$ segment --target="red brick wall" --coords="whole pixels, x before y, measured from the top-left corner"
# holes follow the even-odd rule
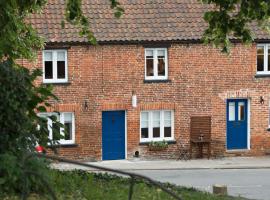
[[[212,152],[214,156],[220,156],[227,155],[225,146],[226,136],[226,98],[241,97],[250,99],[251,115],[250,125],[251,145],[251,150],[244,153],[246,155],[260,155],[270,151],[270,135],[267,131],[269,118],[270,78],[255,78],[256,70],[256,45],[249,46],[237,45],[231,49],[231,55],[221,54],[219,49],[197,44],[184,45],[178,44],[173,44],[168,48],[169,70],[169,83],[144,83],[144,48],[140,45],[116,45],[84,46],[73,46],[68,49],[68,64],[69,84],[63,84],[55,85],[54,92],[59,98],[60,102],[55,102],[55,109],[75,112],[76,130],[76,147],[61,148],[60,153],[68,157],[86,159],[101,159],[102,151],[101,132],[102,128],[101,115],[103,110],[127,110],[127,149],[128,157],[132,157],[135,151],[139,151],[141,156],[151,158],[163,157],[170,158],[177,157],[178,147],[174,144],[169,145],[167,150],[156,152],[149,152],[147,146],[139,145],[140,110],[169,109],[174,110],[174,127],[175,139],[189,145],[190,115],[212,115]],[[132,108],[131,103],[132,90],[136,92],[138,103],[138,108]],[[37,63],[31,65],[41,67],[41,54],[39,54]],[[261,106],[259,100],[261,95],[266,102]],[[88,110],[83,107],[86,100],[88,104]],[[28,62],[24,61],[24,65],[31,66]]]

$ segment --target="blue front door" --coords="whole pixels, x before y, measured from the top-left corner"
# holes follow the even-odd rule
[[[104,111],[106,112],[102,112],[102,159],[105,160],[110,160],[125,159],[125,111]]]
[[[247,143],[248,139],[247,134],[248,111],[247,106],[247,100],[245,99],[228,99],[227,102],[227,148],[228,150],[239,149],[247,149],[248,147]]]

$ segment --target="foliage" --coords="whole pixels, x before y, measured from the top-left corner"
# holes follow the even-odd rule
[[[266,29],[269,29],[270,11],[270,4],[268,0],[205,0],[201,0],[205,3],[215,5],[215,9],[212,10],[205,13],[204,19],[208,22],[209,26],[205,32],[203,38],[206,43],[212,43],[217,46],[221,46],[225,52],[228,52],[231,43],[230,38],[240,39],[243,43],[250,43],[254,39],[249,25],[255,22],[259,25]]]
[[[35,54],[34,53],[36,50],[41,48],[43,44],[42,40],[40,38],[30,24],[25,23],[25,18],[30,14],[39,10],[45,4],[46,0],[11,0],[9,1],[0,1],[0,59],[5,57],[9,57],[13,59],[22,58],[33,58]]]
[[[39,12],[46,3],[46,0],[10,0],[6,1],[0,1],[0,92],[0,189],[0,194],[4,194],[21,193],[25,199],[28,193],[33,192],[44,192],[44,186],[48,180],[46,177],[47,163],[40,159],[27,156],[34,151],[37,144],[47,147],[49,143],[51,147],[58,142],[53,141],[48,138],[49,131],[47,125],[47,120],[38,116],[35,112],[46,112],[46,108],[51,105],[46,102],[50,99],[57,99],[52,92],[52,86],[46,85],[35,86],[34,82],[37,77],[41,75],[41,71],[35,70],[31,72],[22,66],[16,64],[17,59],[35,59],[36,51],[42,49],[44,45],[44,40],[39,37],[37,33],[29,23],[26,23],[28,16],[33,13]],[[81,0],[67,0],[66,18],[68,22],[78,26],[81,30],[81,35],[87,36],[90,42],[95,43],[95,39],[89,28],[88,20],[84,16],[81,9]],[[51,117],[54,124],[52,128],[53,134],[57,138],[61,138],[59,130],[64,127],[57,120],[55,116]],[[108,0],[115,11],[115,16],[119,17],[123,11],[119,4],[116,0]]]
[[[0,170],[0,194],[6,195],[10,195],[19,194],[22,199],[26,199],[30,192],[34,192],[38,194],[45,194],[48,190],[48,178],[47,176],[49,171],[47,163],[45,160],[28,157],[22,153],[20,159],[18,159],[18,156],[8,152],[4,154],[0,154],[0,163],[1,161]],[[1,195],[0,195],[0,199],[2,200]]]
[[[48,103],[44,103],[50,98],[56,98],[52,93],[52,87],[41,85],[36,87],[33,83],[37,76],[41,74],[40,70],[36,70],[30,73],[28,69],[21,67],[13,62],[12,59],[8,59],[0,63],[0,132],[0,193],[9,193],[20,192],[18,193],[26,194],[31,191],[37,191],[39,189],[43,192],[44,185],[43,181],[37,181],[38,178],[44,179],[42,177],[38,177],[36,173],[45,175],[47,173],[42,173],[46,168],[47,164],[40,159],[28,158],[28,153],[35,151],[35,146],[39,144],[45,147],[50,143],[55,145],[56,141],[51,141],[48,137],[47,121],[44,119],[37,116],[36,111],[41,112],[47,111],[45,107],[50,105]],[[54,119],[55,123],[53,131],[54,134],[59,135],[59,129],[62,125]],[[38,130],[37,125],[41,125]]]
[[[168,143],[164,140],[162,141],[151,141],[148,146],[149,146],[149,149],[152,150],[160,150],[168,148]]]
[[[85,200],[91,199],[100,200],[106,199],[115,200],[124,200],[128,199],[128,195],[130,180],[129,178],[120,177],[115,175],[104,173],[90,173],[83,171],[64,171],[50,170],[49,175],[52,181],[52,186],[55,190],[57,199],[62,200],[70,199]],[[241,198],[225,196],[216,196],[209,193],[199,191],[193,188],[189,188],[181,187],[171,184],[165,182],[164,186],[172,190],[183,197],[183,199],[188,200],[245,200]],[[162,200],[172,200],[173,198],[166,193],[156,187],[145,182],[140,180],[135,180],[133,195],[132,199],[137,200],[149,199]],[[33,193],[29,199],[33,200],[40,199],[46,199],[50,198],[50,193],[41,195]],[[13,199],[17,199],[14,196]]]

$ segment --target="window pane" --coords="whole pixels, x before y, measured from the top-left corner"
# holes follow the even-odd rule
[[[163,57],[165,57],[165,50],[158,50],[157,55]]]
[[[161,76],[165,76],[165,57],[161,56],[158,56],[158,75]]]
[[[155,111],[152,113],[153,121],[153,137],[155,138],[160,137],[160,113],[159,111]]]
[[[53,62],[51,61],[45,61],[45,79],[52,79],[53,77]]]
[[[159,127],[157,128],[153,128],[153,137],[155,138],[159,138],[160,136],[160,128]]]
[[[153,50],[146,50],[146,57],[153,57]]]
[[[164,114],[164,137],[171,137],[171,111],[165,111]]]
[[[153,58],[145,58],[147,59],[146,62],[146,67],[147,73],[146,71],[147,76],[153,76],[154,74],[154,62]]]
[[[154,113],[153,111],[153,127],[160,127],[160,112],[159,111],[155,111]]]
[[[148,128],[148,121],[141,121],[141,128]]]
[[[52,61],[52,52],[45,52],[44,56],[44,60],[47,61]]]
[[[167,127],[171,127],[171,121],[169,120],[164,120],[164,126]]]
[[[160,121],[160,111],[153,111],[153,120],[156,121]]]
[[[149,136],[148,122],[150,121],[148,121],[149,117],[149,113],[147,112],[142,112],[141,115],[141,138],[148,138]]]
[[[239,121],[243,121],[245,118],[245,103],[243,102],[239,102],[238,107],[238,119]]]
[[[257,47],[257,71],[264,71],[264,47]]]
[[[52,128],[53,140],[60,140],[60,128],[59,130],[57,125],[56,127],[56,123],[52,122]]]
[[[270,71],[270,49],[268,49],[268,71]]]
[[[57,61],[65,61],[65,52],[57,52]]]
[[[229,121],[235,121],[235,102],[229,102]]]
[[[146,75],[149,76],[154,76],[154,56],[153,58],[154,53],[153,50],[146,50],[145,55],[146,53]]]
[[[64,121],[67,122],[72,122],[72,115],[74,114],[70,113],[64,113]]]
[[[54,123],[51,119],[52,125],[52,136],[53,140],[60,140],[61,135],[60,134],[60,127],[55,124],[57,123]],[[57,121],[59,122],[59,118],[60,118],[59,114],[53,113],[54,114],[50,114],[50,116],[55,116]]]
[[[66,113],[62,114],[64,115],[64,123],[65,127],[64,138],[66,140],[72,140],[72,122],[73,114],[71,113]]]
[[[57,78],[62,79],[66,78],[65,77],[65,61],[57,61]]]
[[[141,138],[148,138],[149,137],[148,128],[141,128]]]
[[[164,137],[171,137],[171,127],[164,127]]]
[[[144,121],[148,121],[148,113],[146,112],[142,112],[141,115],[141,120]]]
[[[164,114],[164,120],[171,120],[171,111],[165,111]]]
[[[64,123],[65,127],[64,138],[66,140],[72,140],[72,122],[66,122]]]

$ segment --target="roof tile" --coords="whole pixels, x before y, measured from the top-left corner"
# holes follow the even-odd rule
[[[135,41],[148,41],[193,40],[200,40],[207,25],[203,18],[203,14],[213,6],[203,4],[197,0],[120,0],[121,6],[124,8],[125,12],[120,19],[115,18],[111,9],[109,0],[84,0],[82,6],[84,14],[88,17],[91,29],[99,42]],[[80,37],[78,28],[66,22],[65,27],[62,29],[61,23],[64,18],[65,6],[65,0],[48,0],[48,2],[40,14],[35,14],[30,17],[29,21],[37,30],[39,34],[45,38],[47,42],[87,42],[86,37]],[[270,39],[269,34],[259,28],[253,23],[252,28],[256,39]]]

